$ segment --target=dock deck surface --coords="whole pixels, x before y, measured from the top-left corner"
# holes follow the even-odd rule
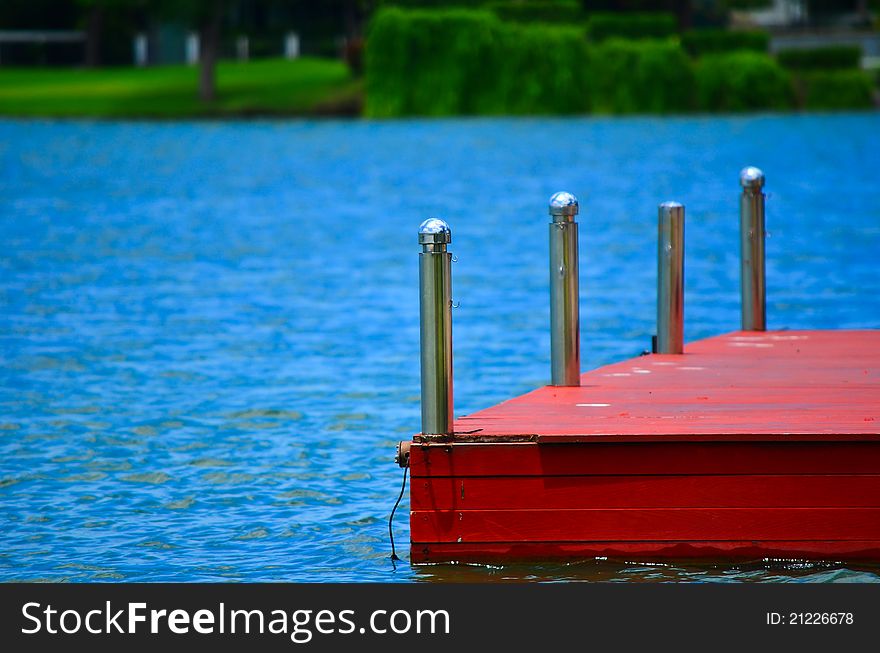
[[[688,344],[683,355],[649,355],[604,367],[582,374],[580,387],[545,387],[455,421],[456,441],[518,441],[553,442],[657,440],[850,440],[873,439],[880,435],[880,331],[800,331],[736,332]]]

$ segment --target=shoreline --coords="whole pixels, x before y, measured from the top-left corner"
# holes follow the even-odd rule
[[[850,115],[865,116],[880,113],[880,106],[867,109],[809,110],[718,112],[667,113],[663,114],[640,113],[544,114],[477,115],[469,114],[442,116],[421,116],[417,115],[386,118],[370,118],[361,113],[331,112],[259,112],[189,114],[156,116],[146,114],[114,115],[5,114],[0,111],[0,122],[53,122],[148,123],[161,124],[190,122],[195,123],[226,122],[235,123],[289,121],[340,122],[389,124],[418,121],[423,122],[443,122],[460,121],[465,122],[496,121],[524,122],[538,120],[609,120],[650,119],[663,120],[783,117],[842,116]]]
[[[880,93],[876,94],[873,106],[830,108],[790,108],[725,111],[688,110],[647,113],[624,111],[571,112],[500,113],[432,115],[367,116],[365,78],[354,77],[344,62],[333,59],[302,58],[292,61],[274,59],[239,62],[221,61],[217,69],[218,98],[207,105],[197,98],[197,69],[191,66],[171,66],[140,68],[69,69],[59,68],[0,68],[0,118],[26,120],[69,120],[161,122],[181,121],[318,120],[360,120],[381,122],[415,120],[510,119],[640,117],[672,118],[732,115],[802,115],[850,113],[864,114],[880,111]]]

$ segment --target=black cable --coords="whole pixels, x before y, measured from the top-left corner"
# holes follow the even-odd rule
[[[406,485],[408,470],[408,464],[404,469],[403,481],[400,493],[391,512],[389,519],[389,534],[391,543],[392,553],[390,559],[393,561],[401,560],[396,554],[393,532],[393,519],[396,511],[404,494]]]

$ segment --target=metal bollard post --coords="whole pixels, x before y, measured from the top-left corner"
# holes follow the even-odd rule
[[[451,255],[447,250],[447,244],[451,242],[451,230],[446,222],[437,218],[429,218],[419,226],[419,243],[423,246],[419,257],[420,303],[421,395],[421,431],[423,435],[435,435],[448,436],[452,434],[453,418],[451,284]]]
[[[578,227],[574,217],[578,213],[579,205],[576,196],[566,192],[558,192],[549,199],[549,210],[552,220],[549,226],[550,262],[551,369],[551,384],[555,386],[580,386],[579,302]]]
[[[684,266],[684,206],[679,203],[670,201],[659,204],[658,219],[658,283],[657,306],[657,336],[656,353],[665,354],[683,354]]]
[[[740,174],[740,182],[743,189],[740,200],[741,279],[741,307],[742,315],[741,326],[744,331],[766,331],[765,248],[765,197],[763,190],[765,179],[763,172],[755,167],[745,167]]]

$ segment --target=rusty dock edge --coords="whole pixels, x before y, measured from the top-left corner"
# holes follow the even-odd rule
[[[411,558],[413,562],[588,558],[598,556],[629,559],[700,558],[880,559],[880,331],[735,332],[686,345],[683,355],[650,355],[583,373],[578,387],[544,387],[454,422],[454,434],[445,438],[416,436],[410,446]]]

